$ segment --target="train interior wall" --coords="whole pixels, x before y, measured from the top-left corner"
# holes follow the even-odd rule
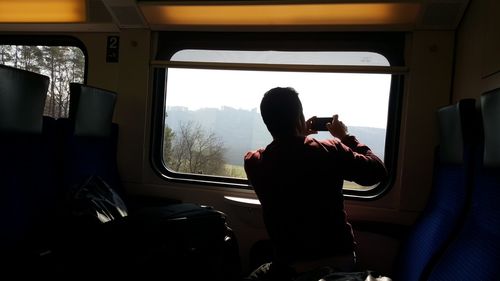
[[[477,98],[484,92],[500,87],[500,36],[498,36],[498,28],[500,25],[500,2],[493,0],[485,0],[481,1],[471,1],[459,29],[457,31],[456,54],[453,85],[453,100],[454,102],[464,98]]]

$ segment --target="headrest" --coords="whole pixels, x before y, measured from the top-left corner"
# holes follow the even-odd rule
[[[0,65],[0,133],[42,133],[43,115],[46,97],[49,84],[49,77],[35,73],[3,65]]]
[[[500,166],[500,88],[484,93],[480,98],[481,104],[482,119],[484,132],[484,151],[483,166],[496,167]]]
[[[74,134],[78,136],[101,137],[105,137],[110,136],[113,113],[116,99],[116,93],[109,91],[77,83],[70,83],[70,106],[69,117],[74,123]]]
[[[474,130],[476,114],[476,107],[474,99],[463,99],[455,104],[444,107],[438,110],[439,129],[440,135],[439,153],[441,162],[453,164],[459,164],[463,163],[464,154],[464,145],[473,143],[475,134]]]

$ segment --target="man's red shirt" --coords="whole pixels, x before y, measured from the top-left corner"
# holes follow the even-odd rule
[[[246,153],[245,159],[245,171],[262,205],[264,222],[275,249],[277,259],[285,263],[353,253],[354,241],[351,225],[347,222],[342,192],[344,180],[353,181],[364,186],[378,184],[386,175],[386,170],[381,160],[365,145],[361,144],[352,136],[347,136],[341,141],[336,138],[328,140],[317,140],[313,138],[297,136],[286,140],[275,140],[264,149]]]

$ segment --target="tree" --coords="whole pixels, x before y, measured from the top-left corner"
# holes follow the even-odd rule
[[[172,154],[172,144],[174,137],[175,139],[175,134],[172,129],[167,126],[165,126],[163,138],[163,159],[165,163],[169,163],[171,162]]]
[[[19,46],[20,48],[20,67],[23,69],[33,72],[40,73],[43,66],[43,55],[42,51],[39,47],[35,46]]]
[[[47,71],[50,79],[50,84],[46,102],[45,110],[45,114],[55,117],[61,117],[58,113],[60,111],[57,105],[58,98],[58,94],[56,91],[56,87],[59,67],[58,66],[62,60],[62,53],[60,49],[56,47],[46,46],[42,48],[44,55],[44,67]]]
[[[9,65],[11,64],[12,58],[12,46],[10,45],[0,45],[0,64]]]
[[[172,144],[172,148],[169,156],[164,159],[168,159],[168,167],[178,172],[217,175],[224,175],[224,156],[226,149],[223,143],[215,133],[205,131],[200,124],[191,121],[180,124],[179,131],[175,133]]]
[[[74,82],[83,83],[84,79],[85,63],[85,58],[83,53],[78,47],[56,46],[34,46],[12,45],[0,45],[0,63],[3,64],[49,76],[50,82],[45,105],[44,115],[52,116],[56,118],[67,117],[69,108],[69,83]]]
[[[58,118],[67,116],[68,114],[70,100],[69,91],[69,83],[74,82],[82,83],[84,78],[84,67],[85,59],[83,54],[80,49],[74,47],[58,46],[44,46],[42,49],[44,61],[44,71],[50,78],[50,84],[46,103],[45,112],[48,115]]]

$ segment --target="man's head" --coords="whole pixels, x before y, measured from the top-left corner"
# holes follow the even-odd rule
[[[305,130],[305,123],[302,109],[302,105],[298,96],[298,93],[292,88],[284,88],[278,87],[272,89],[265,93],[260,105],[261,114],[264,122],[272,136],[275,138],[291,137],[292,136],[304,134]]]

